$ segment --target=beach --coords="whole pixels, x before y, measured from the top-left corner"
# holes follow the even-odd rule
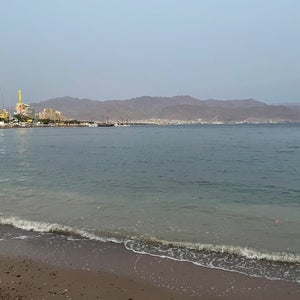
[[[94,299],[109,300],[300,300],[300,94],[298,84],[300,78],[299,43],[299,19],[300,1],[136,1],[1,1],[0,108],[0,300]]]
[[[2,298],[43,299],[59,297],[78,299],[93,299],[97,296],[103,299],[119,299],[228,299],[299,299],[300,267],[300,245],[299,232],[300,194],[299,125],[281,125],[197,126],[135,127],[107,129],[70,128],[0,130],[0,149],[1,163],[0,184],[0,228],[1,288]]]
[[[92,271],[76,269],[71,266],[68,268],[61,268],[39,262],[23,257],[9,257],[1,256],[0,261],[1,278],[0,287],[0,299],[102,299],[113,300],[124,299],[128,300],[141,299],[147,300],[154,299],[168,300],[191,299],[202,299],[206,300],[223,299],[256,299],[273,300],[287,299],[294,300],[299,299],[300,295],[300,284],[278,281],[271,281],[255,278],[250,278],[239,274],[203,268],[197,268],[197,278],[192,278],[192,286],[197,280],[197,295],[193,295],[188,292],[157,286],[147,280],[136,279],[130,275],[120,275],[102,271]],[[192,266],[185,266],[180,270],[182,266],[176,266],[176,262],[166,261],[160,269],[158,263],[153,267],[166,276],[170,276],[170,270],[166,269],[172,266],[177,272],[186,272],[190,271],[195,276],[195,271]],[[190,279],[190,274],[185,275]]]
[[[1,299],[140,299],[202,299],[206,300],[225,299],[251,299],[275,300],[286,299],[295,300],[300,298],[300,283],[252,277],[233,272],[201,267],[191,263],[135,253],[124,248],[121,244],[97,242],[97,251],[91,241],[74,245],[74,241],[51,235],[38,241],[34,240],[18,239],[1,241],[0,269],[1,273]]]
[[[24,258],[15,258],[1,257],[0,262],[1,275],[0,290],[0,298],[3,299],[106,299],[110,300],[125,299],[166,299],[183,299],[171,291],[155,287],[149,284],[124,277],[102,272],[97,272],[68,269],[60,269]]]

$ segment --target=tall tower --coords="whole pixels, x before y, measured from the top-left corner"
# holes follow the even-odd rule
[[[19,104],[18,102],[19,109],[19,113],[22,113],[23,108],[22,99],[22,92],[20,89],[18,92],[18,96]]]

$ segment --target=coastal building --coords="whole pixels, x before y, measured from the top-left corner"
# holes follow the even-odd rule
[[[38,119],[41,120],[49,120],[55,122],[60,122],[68,120],[66,119],[68,118],[64,117],[60,111],[53,111],[53,109],[51,108],[45,108],[42,112],[38,113]]]
[[[0,109],[0,121],[8,121],[9,117],[9,112],[5,109]]]
[[[22,92],[20,89],[18,92],[18,102],[16,105],[16,111],[14,114],[14,115],[19,121],[32,122],[35,116],[35,112],[33,108],[29,105],[28,104],[24,104],[22,98]]]

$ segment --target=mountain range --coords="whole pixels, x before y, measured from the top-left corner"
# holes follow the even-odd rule
[[[195,122],[300,122],[300,106],[278,105],[269,105],[253,99],[215,100],[216,99],[201,100],[188,96],[160,97],[156,97],[144,96],[126,100],[114,100],[100,101],[85,99],[74,98],[66,96],[30,104],[37,111],[41,111],[46,108],[61,111],[63,115],[70,119],[84,120],[91,121],[89,120],[104,122],[108,120],[113,121],[128,121],[132,122],[141,121],[159,120]]]

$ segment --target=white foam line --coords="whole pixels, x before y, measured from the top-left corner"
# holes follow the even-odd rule
[[[122,242],[114,238],[103,238],[96,235],[83,230],[78,229],[67,226],[56,224],[58,223],[50,223],[34,221],[27,220],[21,219],[17,217],[0,217],[0,224],[5,225],[9,225],[21,229],[28,231],[31,231],[45,233],[57,233],[74,235],[93,240],[105,242],[110,242],[120,243]]]
[[[229,254],[238,256],[243,257],[249,259],[262,260],[283,262],[300,263],[300,254],[285,253],[275,252],[271,253],[263,252],[250,248],[245,248],[237,246],[223,245],[203,244],[199,243],[177,242],[172,242],[164,240],[153,240],[153,241],[161,244],[166,246],[170,245],[177,248],[186,248],[192,250],[211,252]]]
[[[232,269],[228,269],[211,265],[206,265],[198,262],[194,262],[186,259],[179,259],[177,258],[164,255],[161,255],[150,253],[143,251],[139,251],[128,247],[125,242],[125,248],[128,250],[133,252],[137,254],[144,255],[166,259],[181,262],[191,263],[197,266],[203,267],[209,269],[213,269],[220,270],[228,272],[236,273],[251,277],[258,278],[265,278],[269,280],[285,280],[281,278],[280,278],[265,276],[262,275],[260,276],[256,274],[251,274],[237,270]],[[300,280],[296,280],[297,284]],[[289,281],[293,282],[290,280],[286,280],[284,281]]]
[[[235,246],[194,243],[178,242],[172,242],[165,240],[161,240],[150,237],[149,242],[157,243],[163,246],[192,250],[218,253],[222,253],[242,257],[249,259],[283,262],[296,263],[300,263],[300,255],[285,253],[271,253],[261,252],[254,249]],[[26,220],[11,216],[10,217],[0,216],[0,224],[4,225],[8,225],[28,231],[32,231],[46,233],[59,233],[80,236],[87,239],[105,242],[124,243],[126,248],[128,248],[126,244],[131,240],[123,241],[113,238],[105,238],[83,230],[67,226],[56,224],[58,223],[50,223]],[[140,242],[147,244],[147,240],[141,240]]]

